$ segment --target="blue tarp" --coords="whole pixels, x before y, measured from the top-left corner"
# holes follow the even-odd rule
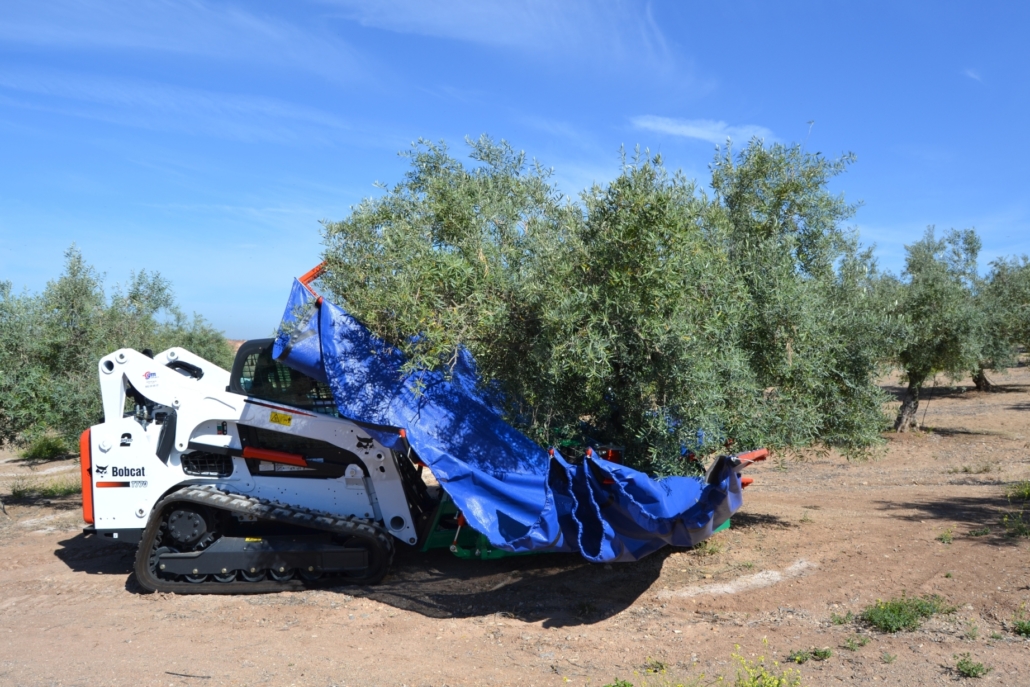
[[[666,545],[691,546],[710,536],[742,503],[740,476],[728,465],[707,482],[695,477],[673,477],[657,480],[641,472],[607,461],[584,456],[581,464],[568,464],[556,450],[551,454],[505,422],[483,393],[473,359],[466,353],[461,354],[450,376],[426,371],[403,373],[404,357],[342,309],[312,295],[302,283],[295,281],[272,354],[280,362],[329,384],[341,415],[358,421],[405,429],[408,443],[431,470],[473,528],[486,536],[492,546],[509,551],[575,551],[591,562],[634,561]],[[375,437],[387,446],[397,446],[400,440],[396,433],[382,431]]]

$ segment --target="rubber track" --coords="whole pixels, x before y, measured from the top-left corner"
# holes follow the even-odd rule
[[[134,569],[137,580],[145,590],[184,594],[245,594],[300,590],[311,587],[345,584],[375,584],[385,576],[393,557],[394,551],[392,536],[372,520],[354,517],[345,517],[223,491],[212,485],[188,487],[171,493],[158,503],[138,547]],[[281,582],[268,579],[258,582],[237,581],[226,583],[208,581],[200,583],[166,580],[152,574],[149,565],[149,558],[161,529],[165,514],[169,507],[179,503],[199,504],[223,511],[255,517],[260,520],[303,527],[361,539],[371,545],[373,556],[372,569],[364,576],[329,576],[317,581],[305,581],[297,579]]]

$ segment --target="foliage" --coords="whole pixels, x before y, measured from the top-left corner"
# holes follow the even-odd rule
[[[920,241],[906,247],[907,255],[904,276],[907,280],[898,291],[897,313],[905,325],[904,340],[897,350],[896,358],[908,385],[907,395],[899,411],[895,426],[898,431],[905,431],[914,425],[921,390],[925,382],[940,372],[954,379],[963,376],[979,364],[983,350],[983,332],[986,326],[984,313],[979,309],[975,296],[978,281],[977,258],[981,243],[974,230],[952,230],[939,240],[931,226]]]
[[[967,652],[954,657],[957,659],[956,668],[957,672],[963,677],[970,678],[979,678],[991,672],[992,668],[984,665],[983,663],[975,662],[971,659],[971,654]]]
[[[870,641],[868,637],[860,636],[856,635],[856,636],[847,638],[842,646],[845,649],[853,652],[867,645]]]
[[[897,658],[897,654],[891,654],[885,651],[881,655],[881,661],[886,664],[892,664]]]
[[[814,647],[807,650],[794,650],[789,653],[786,660],[798,664],[802,664],[810,660],[822,661],[832,657],[832,651],[829,647],[819,648]]]
[[[409,368],[449,369],[461,347],[469,349],[508,420],[543,445],[615,444],[625,446],[628,462],[665,474],[692,471],[688,451],[709,455],[731,438],[742,446],[803,447],[819,443],[855,454],[881,443],[883,394],[873,381],[896,328],[882,292],[892,284],[878,273],[873,259],[841,225],[854,209],[826,189],[830,179],[844,170],[851,158],[829,161],[796,148],[754,142],[736,156],[727,151],[714,161],[711,198],[679,174],[668,173],[660,158],[640,153],[626,160],[617,179],[585,191],[574,201],[558,193],[546,169],[528,163],[525,154],[484,137],[470,142],[472,165],[464,166],[442,146],[422,141],[407,154],[412,164],[403,182],[353,208],[347,219],[324,224],[326,272],[320,284],[375,333],[406,352]]]
[[[1030,537],[1030,518],[1026,518],[1025,511],[1021,510],[1014,513],[1007,513],[1002,517],[1001,522],[1002,526],[1005,530],[1007,535],[1013,537]]]
[[[1030,620],[1017,620],[1013,622],[1013,631],[1017,634],[1026,637],[1030,637]]]
[[[977,281],[976,294],[976,307],[983,315],[981,326],[980,356],[976,366],[972,371],[977,386],[982,389],[989,386],[984,370],[1000,370],[1016,365],[1018,346],[1030,348],[1030,260],[1024,255],[1021,259],[1009,258],[994,261],[987,277]]]
[[[35,437],[19,455],[30,462],[45,461],[70,453],[69,445],[63,437],[51,434],[42,434]]]
[[[158,274],[132,273],[127,285],[107,296],[103,284],[103,276],[85,262],[80,252],[73,246],[65,254],[64,274],[49,282],[42,293],[14,295],[10,283],[0,282],[0,444],[11,441],[22,445],[54,432],[72,446],[78,434],[101,417],[97,367],[99,358],[121,347],[160,350],[179,345],[222,366],[231,365],[231,351],[224,337],[198,316],[188,319],[175,305],[169,283]]]
[[[23,478],[14,481],[11,485],[11,494],[14,499],[43,498],[60,498],[82,492],[81,481],[77,479],[64,479],[41,483],[37,481],[31,481]]]
[[[764,657],[760,656],[754,661],[749,661],[738,653],[732,653],[733,658],[738,662],[738,669],[735,687],[801,687],[801,677],[797,670],[787,669],[777,673],[778,663],[773,662],[771,671],[766,665]]]
[[[844,625],[850,623],[854,620],[854,615],[850,610],[846,614],[840,615],[835,613],[831,613],[830,620],[833,625]]]
[[[948,544],[950,545],[953,541],[953,529],[949,528],[935,537],[936,540],[944,544]]]
[[[879,601],[862,612],[861,619],[883,632],[895,633],[899,631],[914,631],[921,625],[922,621],[929,618],[938,613],[951,613],[954,609],[946,605],[945,600],[937,595],[927,595],[920,598],[910,598],[903,594],[902,597],[886,601]]]
[[[1024,480],[1011,485],[1007,488],[1007,495],[1009,500],[1030,501],[1030,480]]]

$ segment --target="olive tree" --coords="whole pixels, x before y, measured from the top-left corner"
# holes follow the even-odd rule
[[[902,433],[914,427],[922,388],[927,381],[940,372],[956,380],[976,367],[984,351],[982,333],[985,327],[985,316],[976,299],[977,259],[981,244],[974,230],[951,230],[939,239],[933,227],[929,227],[920,241],[906,247],[907,256],[897,311],[905,323],[904,340],[896,352],[896,359],[903,373],[907,388],[895,422],[895,429]]]
[[[990,271],[986,277],[978,281],[975,295],[977,307],[982,313],[981,349],[979,358],[972,370],[972,377],[977,390],[989,391],[993,386],[986,371],[1003,370],[1017,363],[1018,347],[1030,347],[1030,262],[1025,255],[1021,259],[1005,258],[993,262]]]
[[[741,445],[805,446],[822,443],[857,452],[876,444],[883,425],[882,394],[872,381],[881,359],[885,311],[878,296],[881,278],[870,255],[841,224],[853,208],[827,190],[828,181],[845,168],[849,158],[831,162],[793,147],[752,144],[736,156],[728,152],[715,161],[711,194],[681,175],[667,172],[661,159],[641,152],[625,159],[618,177],[571,198],[558,193],[547,171],[510,146],[484,138],[469,142],[471,165],[455,160],[444,145],[421,142],[407,153],[412,167],[401,182],[354,207],[347,218],[324,224],[326,270],[321,285],[371,329],[407,354],[409,368],[448,369],[461,347],[468,348],[507,419],[542,444],[573,445],[608,443],[624,445],[633,464],[667,474],[691,469],[690,452],[711,453],[733,438]]]
[[[70,445],[76,435],[99,419],[101,411],[97,366],[99,358],[121,347],[161,349],[180,345],[222,366],[231,365],[231,351],[223,335],[199,317],[188,318],[176,307],[169,283],[158,274],[133,273],[124,289],[115,289],[109,298],[105,293],[103,276],[85,262],[79,250],[73,246],[65,254],[65,271],[39,294],[14,294],[10,283],[0,283],[0,444],[7,442],[24,443],[49,432],[56,432]]]

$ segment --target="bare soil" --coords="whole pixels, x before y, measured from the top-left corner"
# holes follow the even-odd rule
[[[430,555],[401,554],[388,578],[379,586],[225,598],[141,593],[132,580],[132,548],[83,539],[78,497],[11,499],[11,486],[76,475],[75,457],[34,466],[0,453],[0,492],[9,516],[0,515],[0,685],[452,685],[605,685],[621,679],[637,685],[705,684],[722,675],[732,685],[738,670],[731,653],[783,663],[791,650],[830,647],[832,657],[795,666],[807,685],[858,684],[931,685],[967,682],[956,672],[956,656],[966,653],[993,669],[979,682],[1000,685],[1030,685],[1030,641],[1013,633],[1013,619],[1030,611],[1030,539],[1008,536],[1000,520],[1020,507],[1005,498],[1006,485],[1030,478],[1030,371],[1021,367],[993,380],[1003,385],[996,393],[937,387],[924,418],[929,431],[889,436],[887,452],[875,461],[849,462],[834,454],[765,463],[749,472],[756,479],[730,529],[699,550],[666,550],[634,565],[591,566],[573,556],[545,555],[490,562],[462,562],[443,552]],[[931,619],[918,631],[883,634],[854,619],[839,626],[830,620],[900,594],[940,594],[957,610]]]

